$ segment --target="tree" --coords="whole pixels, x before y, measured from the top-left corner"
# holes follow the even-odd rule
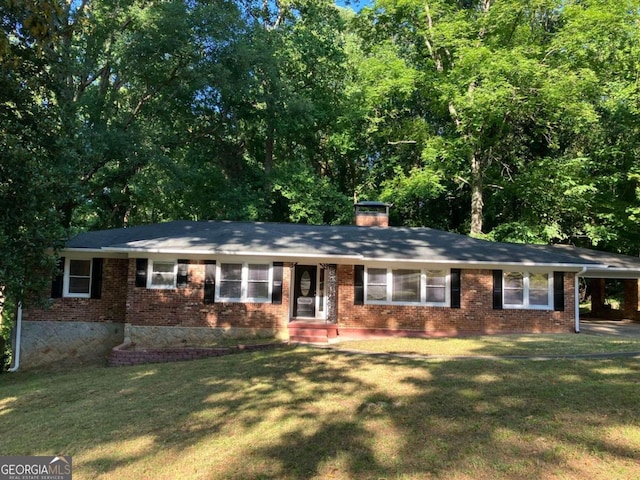
[[[0,47],[0,314],[6,302],[16,304],[40,293],[49,280],[55,264],[46,250],[59,246],[65,235],[60,226],[60,216],[56,209],[66,185],[60,166],[60,145],[57,135],[57,117],[48,107],[53,79],[47,73],[44,52],[56,39],[55,27],[58,10],[56,4],[45,2],[11,2],[0,18],[2,25]]]
[[[414,128],[400,129],[394,143],[411,143],[421,153],[419,166],[405,161],[397,175],[406,175],[415,167],[436,171],[446,192],[429,203],[454,216],[462,200],[468,201],[466,229],[475,236],[491,232],[491,238],[545,241],[572,241],[586,235],[592,243],[612,240],[629,227],[624,206],[634,199],[628,159],[634,158],[636,146],[622,143],[621,131],[636,132],[635,113],[630,108],[636,100],[637,61],[637,2],[526,0],[457,2],[448,0],[420,1],[379,0],[372,9],[363,11],[357,22],[359,34],[367,46],[366,54],[399,68],[398,79],[411,75],[403,94],[387,96],[369,111],[379,111],[393,99],[394,108],[380,116],[374,125],[422,125],[420,136]],[[379,144],[369,157],[396,173],[396,160]],[[444,209],[443,195],[457,208]],[[382,178],[373,188],[381,188],[386,180]],[[549,169],[555,173],[549,186]]]

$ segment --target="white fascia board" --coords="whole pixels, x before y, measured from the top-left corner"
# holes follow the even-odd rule
[[[602,268],[602,265],[592,264],[591,265],[559,263],[516,262],[499,262],[477,261],[439,260],[417,258],[413,259],[379,258],[362,258],[362,261],[368,264],[380,263],[381,264],[420,264],[445,265],[454,268],[459,268],[466,269],[471,268],[488,267],[494,269],[525,268],[534,268],[548,271],[550,269],[561,270],[565,272],[578,272],[585,268],[593,267]]]
[[[127,258],[126,254],[118,252],[112,252],[103,248],[63,248],[59,250],[60,255],[63,256],[67,253],[74,254],[81,256],[89,256],[94,257],[98,255],[102,257],[115,258]]]
[[[324,254],[302,253],[263,252],[249,251],[206,250],[184,249],[152,249],[140,248],[118,247],[105,247],[102,251],[127,254],[131,257],[139,257],[150,254],[161,254],[191,256],[207,256],[205,257],[218,256],[251,257],[260,257],[291,260],[292,259],[316,259],[320,261],[325,260],[360,260],[363,258],[359,255],[336,255]]]
[[[587,268],[581,277],[588,278],[618,279],[640,279],[640,269],[609,268],[598,267],[591,269]]]
[[[494,269],[525,268],[536,268],[544,270],[554,269],[569,272],[578,272],[586,268],[592,268],[600,270],[605,266],[598,264],[580,264],[521,262],[458,261],[454,260],[438,260],[418,258],[409,259],[391,258],[368,258],[358,254],[346,255],[317,254],[313,253],[298,253],[240,251],[195,249],[161,248],[106,247],[95,251],[125,254],[132,258],[150,255],[176,255],[194,257],[228,256],[235,257],[254,257],[269,258],[274,260],[293,261],[313,260],[317,262],[327,262],[343,264],[363,263],[370,264],[415,264],[444,265],[454,268],[471,268],[488,267]],[[88,249],[76,249],[80,251],[88,251]]]

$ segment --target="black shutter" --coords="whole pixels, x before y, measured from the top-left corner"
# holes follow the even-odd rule
[[[204,296],[203,301],[205,304],[213,304],[215,301],[215,285],[216,265],[216,261],[206,260],[205,265]]]
[[[461,269],[451,269],[451,308],[461,308]]]
[[[190,281],[189,268],[190,260],[186,259],[178,259],[177,264],[178,262],[177,269],[177,278],[176,280],[177,288],[183,288],[187,287]]]
[[[564,292],[564,272],[553,272],[554,278],[554,311],[564,311],[565,307]]]
[[[56,272],[53,277],[52,281],[51,290],[51,298],[61,298],[63,294],[63,284],[65,261],[65,257],[59,257],[56,268]]]
[[[146,287],[147,283],[147,275],[148,259],[136,259],[136,268],[135,287]]]
[[[354,265],[354,305],[364,305],[364,265]]]
[[[272,304],[282,304],[283,276],[283,262],[273,262],[273,273],[272,296]]]
[[[503,306],[502,303],[502,292],[503,274],[502,270],[493,270],[493,310],[501,310]]]
[[[100,299],[102,290],[103,267],[104,259],[102,258],[93,258],[92,261],[91,286],[91,290],[90,295],[92,299]]]

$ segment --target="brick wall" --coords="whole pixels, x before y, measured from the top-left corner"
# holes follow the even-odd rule
[[[493,279],[491,270],[462,270],[461,279],[461,309],[453,309],[445,307],[375,305],[354,305],[353,266],[339,266],[338,273],[339,291],[338,310],[339,327],[341,332],[365,333],[367,329],[374,331],[395,330],[406,330],[408,334],[450,335],[463,334],[497,333],[548,332],[574,332],[574,275],[567,273],[564,280],[565,308],[563,312],[544,310],[494,310],[492,306],[492,293]]]
[[[23,314],[23,319],[31,321],[72,321],[95,322],[124,322],[127,287],[126,283],[129,260],[125,259],[104,258],[102,292],[100,299],[80,298],[59,298],[52,300],[49,308],[26,308]]]
[[[260,303],[216,303],[208,305],[203,304],[204,262],[192,262],[189,266],[190,282],[187,287],[174,290],[158,290],[135,287],[135,259],[105,259],[102,299],[63,298],[53,301],[50,309],[25,309],[24,319],[29,321],[48,320],[60,321],[117,322],[125,321],[131,325],[236,328],[286,330],[289,319],[289,303],[291,268],[286,263],[283,269],[283,285],[282,304]],[[462,292],[460,309],[440,307],[376,305],[354,305],[353,266],[343,265],[337,268],[338,294],[337,318],[341,329],[393,329],[421,333],[451,335],[457,334],[515,332],[571,332],[574,327],[574,293],[573,274],[565,274],[565,310],[561,312],[533,310],[492,310],[492,272],[488,270],[462,270],[461,280]]]
[[[127,285],[126,322],[133,325],[150,326],[217,327],[230,327],[254,329],[268,329],[279,330],[286,329],[289,317],[289,282],[291,269],[285,264],[283,269],[282,304],[262,303],[240,303],[218,302],[211,304],[203,304],[205,263],[193,261],[189,264],[190,281],[187,287],[173,290],[149,289],[142,287],[135,287],[135,259],[130,259],[129,264],[129,272]]]
[[[360,226],[370,226],[389,227],[389,218],[387,214],[383,214],[378,212],[359,212],[355,214],[355,225]]]

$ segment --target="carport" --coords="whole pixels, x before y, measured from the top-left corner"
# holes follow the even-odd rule
[[[554,248],[562,249],[563,253],[578,257],[586,263],[582,271],[578,273],[578,277],[586,279],[590,282],[591,296],[591,310],[590,317],[607,320],[621,320],[626,319],[635,322],[640,320],[638,309],[639,303],[638,281],[640,277],[640,258],[629,256],[573,247],[555,246]],[[623,298],[620,310],[613,309],[606,302],[606,283],[611,280],[617,280],[622,282]]]

